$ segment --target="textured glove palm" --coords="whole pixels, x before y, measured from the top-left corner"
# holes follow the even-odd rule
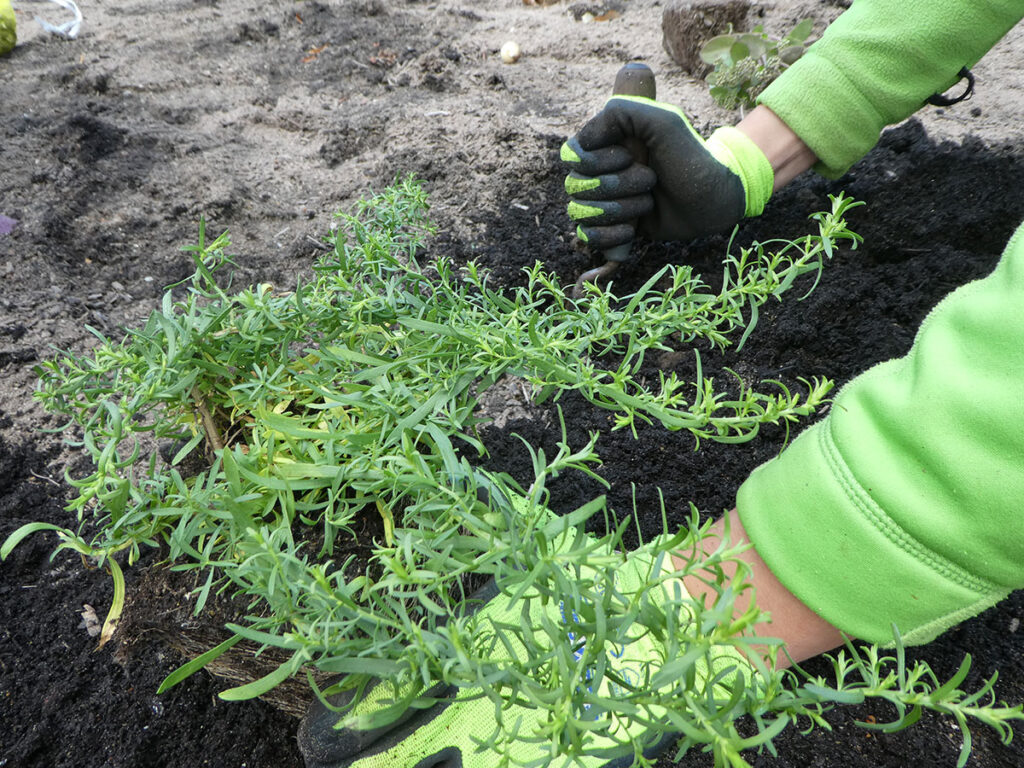
[[[768,160],[752,140],[735,128],[720,128],[705,142],[677,107],[641,97],[616,96],[572,138],[562,145],[561,158],[571,168],[564,185],[571,199],[568,214],[578,225],[577,235],[591,246],[604,250],[630,241],[634,235],[634,222],[641,233],[655,240],[687,240],[704,235],[727,231],[745,216],[759,215],[772,192],[773,174]],[[641,165],[623,145],[636,138],[646,147],[647,161]]]
[[[439,686],[427,691],[397,691],[391,684],[378,683],[355,709],[344,714],[344,728],[334,728],[340,716],[317,702],[300,726],[299,740],[308,768],[492,768],[502,762],[493,750],[479,748],[495,736],[497,719],[496,705],[490,699]],[[515,731],[515,738],[504,742],[503,750],[514,765],[558,765],[558,745],[543,735],[543,724],[549,713],[543,709],[504,705],[501,716],[506,728]],[[643,726],[619,719],[607,721],[611,735],[596,722],[587,745],[589,754],[609,750],[606,756],[577,757],[573,765],[588,768],[626,768],[634,763],[634,755],[610,751],[624,740],[623,729],[643,746],[648,758],[665,749],[676,737],[644,732]],[[634,624],[637,630],[631,642],[608,650],[608,661],[619,678],[629,679],[646,663],[666,661],[663,645],[648,632]],[[616,590],[630,596],[656,578],[654,557],[637,551],[615,573]],[[698,659],[695,665],[699,686],[710,680],[709,664],[720,682],[731,678],[726,669],[750,668],[731,646],[715,646],[709,658]],[[477,612],[480,619],[519,626],[521,605],[511,603],[509,597],[492,588],[490,600]],[[531,602],[530,623],[539,630],[542,614],[573,631],[574,617],[561,606]],[[374,728],[371,724],[373,711],[396,705],[408,707],[402,717],[388,727]],[[425,708],[407,705],[419,696],[441,701]],[[667,596],[665,586],[655,587],[651,597],[660,604]],[[344,692],[334,703],[339,705],[352,696]],[[506,653],[507,645],[497,644],[496,654]],[[609,693],[606,674],[602,692]],[[523,651],[513,637],[511,645]],[[674,582],[674,588],[682,589],[682,582]]]

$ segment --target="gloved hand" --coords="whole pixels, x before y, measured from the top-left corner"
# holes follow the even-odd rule
[[[631,241],[634,234],[633,220],[638,220],[638,231],[654,240],[688,240],[699,236],[727,231],[743,217],[759,215],[772,192],[773,174],[770,163],[754,142],[737,128],[719,127],[706,142],[677,107],[641,97],[615,96],[577,134],[562,145],[561,158],[571,169],[564,186],[571,199],[568,208],[569,217],[578,224],[577,235],[590,246],[602,250]],[[644,143],[648,156],[645,166],[638,163],[622,144],[633,137]]]
[[[16,33],[16,18],[10,0],[0,0],[0,55],[5,54],[14,48],[17,40]]]
[[[439,685],[425,691],[412,688],[397,692],[391,684],[378,683],[354,709],[339,715],[316,701],[299,728],[299,742],[308,768],[494,768],[500,761],[493,750],[479,751],[479,744],[490,740],[496,732],[496,705],[492,700]],[[557,747],[541,735],[547,711],[506,704],[502,709],[503,722],[516,733],[505,747],[513,765],[559,765]],[[637,682],[644,663],[666,663],[664,645],[650,633],[635,623],[629,633],[631,642],[606,649],[606,661],[620,679]],[[729,700],[728,686],[740,669],[749,680],[751,666],[732,646],[713,646],[708,654],[693,663],[698,701],[701,689],[714,678],[714,694],[718,701]],[[644,730],[644,726],[604,714],[596,723],[607,724],[617,740],[597,728],[590,733],[589,749],[613,748],[627,733],[643,743],[644,754],[650,758],[675,742],[677,736]],[[615,572],[615,589],[628,597],[658,578],[655,557],[642,549],[633,553]],[[520,626],[521,605],[510,606],[510,599],[492,586],[489,599],[477,613],[479,619]],[[573,641],[587,643],[588,637],[573,637],[574,615],[563,606],[551,603],[545,608],[536,600],[531,602],[530,624],[539,630],[542,614],[564,627]],[[572,764],[589,768],[626,768],[634,763],[634,753],[624,754],[579,758]],[[375,728],[368,718],[376,709],[405,706],[403,716],[387,727]],[[670,583],[681,592],[670,594],[668,585],[655,586],[650,593],[653,602],[662,605],[669,595],[687,597],[680,581]],[[352,700],[348,690],[331,701],[336,707]],[[606,673],[601,688],[605,694],[616,692]],[[428,699],[427,709],[408,705],[418,697]],[[510,632],[504,636],[522,654],[524,650]],[[496,654],[507,652],[503,643],[496,643]],[[334,729],[340,717],[344,727]],[[579,683],[586,686],[589,675]]]

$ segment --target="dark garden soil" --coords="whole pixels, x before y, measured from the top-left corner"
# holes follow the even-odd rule
[[[681,103],[701,130],[736,118],[713,107],[701,84],[677,70],[660,47],[661,5],[655,0],[619,2],[620,17],[604,23],[577,23],[585,4],[540,7],[513,0],[250,2],[246,0],[82,1],[86,24],[76,42],[45,37],[30,20],[43,7],[15,1],[22,44],[0,63],[0,215],[18,221],[11,234],[0,234],[0,539],[27,521],[44,520],[74,527],[64,475],[85,469],[79,455],[46,430],[60,427],[32,401],[33,367],[54,346],[82,350],[91,344],[85,323],[111,334],[146,317],[164,287],[190,271],[181,247],[193,243],[200,216],[212,231],[231,230],[243,280],[287,285],[308,271],[333,211],[411,171],[426,181],[439,231],[429,248],[462,262],[474,257],[509,285],[538,257],[568,282],[595,262],[573,240],[565,212],[557,147],[601,102],[619,65],[644,58],[659,72],[662,97]],[[905,353],[922,318],[949,290],[989,272],[1023,213],[1024,155],[1020,142],[1024,38],[1018,29],[980,65],[976,100],[891,129],[867,158],[836,183],[808,175],[779,194],[761,219],[743,225],[737,241],[799,235],[810,226],[805,218],[841,189],[869,204],[850,215],[865,244],[835,257],[812,296],[769,308],[742,353],[702,351],[705,373],[729,367],[749,381],[775,379],[799,388],[799,377],[828,376],[840,384],[879,361]],[[0,768],[300,767],[293,716],[266,702],[225,703],[215,695],[231,683],[204,672],[157,697],[159,681],[183,661],[181,635],[201,648],[212,630],[181,607],[182,585],[141,564],[128,571],[129,608],[114,641],[97,653],[82,612],[104,613],[111,600],[110,578],[66,554],[50,559],[55,540],[40,534],[25,541],[0,568]],[[560,400],[572,445],[596,429],[612,508],[627,515],[635,502],[647,534],[659,527],[659,492],[673,522],[683,523],[691,501],[710,516],[729,508],[744,476],[783,447],[783,430],[771,427],[745,446],[703,444],[697,453],[691,436],[653,427],[611,433],[608,415],[571,396]],[[961,737],[953,722],[928,715],[910,731],[884,736],[855,727],[854,719],[889,717],[883,709],[864,707],[834,713],[832,731],[788,732],[778,739],[778,756],[750,755],[755,766],[854,768],[955,765]],[[1020,593],[910,654],[951,675],[966,652],[973,657],[972,685],[999,670],[999,697],[1024,703],[1024,594]],[[484,429],[488,466],[525,477],[529,460],[516,434],[551,452],[560,436],[555,411],[516,402],[512,390],[500,423]],[[663,263],[686,260],[715,276],[726,241],[713,238],[689,244],[643,245],[617,279],[620,292],[637,287]],[[1024,738],[1007,747],[979,726],[970,765],[982,768],[1024,767]],[[783,27],[808,14],[823,24],[840,11],[833,4],[782,2],[761,9],[766,23]],[[604,490],[587,478],[562,476],[553,487],[554,507],[567,511]],[[691,353],[665,354],[647,365],[693,377]],[[523,60],[506,67],[496,53],[507,38],[523,45]],[[689,755],[679,765],[704,766],[708,760]]]

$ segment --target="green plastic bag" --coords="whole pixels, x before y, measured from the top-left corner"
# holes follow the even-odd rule
[[[10,0],[0,0],[0,55],[4,55],[14,48],[17,39],[16,34],[16,20]]]

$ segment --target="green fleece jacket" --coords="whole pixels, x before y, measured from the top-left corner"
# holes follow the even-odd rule
[[[1024,317],[1024,225],[1011,240],[993,274],[954,291],[926,318],[908,355],[877,365],[842,388],[827,418],[804,432],[777,458],[756,470],[739,490],[738,513],[759,554],[786,587],[822,617],[849,634],[872,642],[891,643],[894,623],[908,643],[924,642],[1024,586]],[[875,143],[882,126],[911,114],[931,94],[949,86],[962,66],[973,63],[1024,14],[1024,2],[982,2],[978,0],[856,0],[804,57],[765,92],[763,102],[779,114],[822,159],[821,170],[834,175],[845,169]]]

